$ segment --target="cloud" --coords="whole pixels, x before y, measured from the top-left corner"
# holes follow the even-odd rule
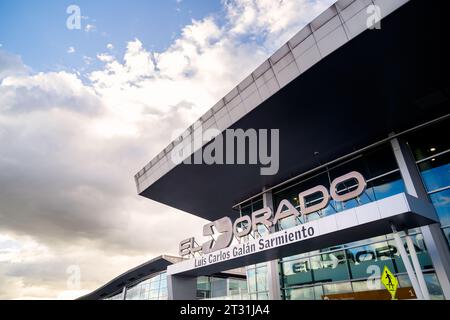
[[[252,0],[225,0],[224,3],[229,21],[230,32],[238,35],[242,35],[263,39],[265,47],[275,49],[284,43],[298,31],[302,27],[312,20],[319,14],[337,0],[260,0],[256,1]]]
[[[105,53],[102,53],[97,55],[97,59],[103,62],[112,62],[114,59],[114,57]]]
[[[92,63],[93,59],[94,58],[84,55],[83,58],[83,60],[86,65],[90,65]]]
[[[5,51],[0,48],[0,81],[5,78],[11,75],[21,75],[25,74],[29,71],[28,67],[24,65],[20,56],[14,55]]]
[[[164,253],[176,254],[178,241],[201,232],[204,220],[138,196],[132,176],[169,143],[175,130],[184,130],[265,59],[283,40],[290,36],[330,2],[289,0],[279,1],[262,1],[237,0],[223,2],[226,14],[224,24],[209,16],[185,26],[166,51],[150,52],[139,39],[130,39],[121,58],[100,52],[96,58],[102,63],[94,71],[83,75],[67,72],[31,72],[18,57],[0,50],[0,191],[0,298],[65,298],[96,288],[118,274],[148,259]],[[79,266],[82,274],[80,288],[67,287],[67,268],[74,265]],[[93,58],[84,57],[86,63],[93,63]],[[176,223],[183,218],[183,224]]]
[[[85,29],[84,27],[84,31],[90,33],[88,32],[92,32],[96,31],[96,26],[92,24],[86,24]]]
[[[75,74],[64,72],[49,72],[47,73],[40,73],[33,75],[22,75],[10,76],[3,79],[0,86],[0,112],[7,113],[21,113],[25,112],[30,113],[45,109],[60,110],[64,109],[76,112],[94,112],[99,111],[101,102],[96,95],[93,89],[83,85],[80,79]],[[5,123],[4,132],[8,129]]]

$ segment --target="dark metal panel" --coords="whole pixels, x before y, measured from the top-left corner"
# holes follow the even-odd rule
[[[233,125],[231,128],[280,128],[280,170],[275,176],[261,176],[257,165],[179,165],[141,193],[141,195],[198,216],[211,220],[227,215],[233,218],[237,214],[231,210],[232,205],[261,191],[264,186],[271,186],[312,168],[363,147],[386,137],[392,132],[399,132],[449,113],[450,80],[449,49],[445,44],[449,34],[442,1],[430,4],[426,1],[411,1],[384,19],[380,30],[367,30],[325,58]],[[313,156],[316,151],[320,152],[318,157]],[[443,99],[433,99],[437,95]]]

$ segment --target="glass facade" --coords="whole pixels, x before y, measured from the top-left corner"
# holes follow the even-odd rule
[[[126,289],[125,300],[167,300],[167,277],[165,272],[158,274],[153,276],[141,282]]]
[[[249,297],[252,300],[266,300],[269,298],[268,294],[268,290],[267,267],[265,262],[260,264],[252,265],[247,267],[247,281],[248,285]]]
[[[103,299],[104,300],[123,300],[123,293],[121,292],[118,293],[110,297]]]
[[[370,239],[337,247],[287,258],[281,260],[283,279],[283,292],[285,299],[299,299],[309,297],[308,299],[323,299],[323,295],[369,291],[382,289],[378,280],[385,265],[394,273],[403,277],[399,287],[411,287],[410,281],[405,281],[406,271],[398,250],[392,238],[386,235]],[[435,299],[443,299],[442,290],[437,282],[432,263],[420,233],[411,235],[420,264],[426,276],[425,277],[431,297]],[[405,243],[405,249],[408,251]]]
[[[248,294],[247,286],[247,282],[245,278],[240,278],[226,277],[228,278],[209,276],[210,277],[204,276],[197,278],[197,299],[208,299],[213,300],[217,299],[224,300],[238,300],[249,299]]]
[[[442,229],[450,248],[450,143],[448,137],[448,129],[450,126],[450,120],[447,119],[435,125],[418,131],[407,137],[407,141],[414,156],[425,187],[439,217]]]
[[[247,287],[247,282],[246,278],[226,277],[205,276],[197,278],[197,299],[229,299],[238,300],[249,299]],[[125,294],[125,300],[168,300],[167,277],[166,272],[161,272],[130,286],[126,287]],[[121,289],[120,291],[104,300],[124,300],[124,294]]]
[[[247,279],[248,295],[248,299],[253,300],[267,300],[269,297],[267,282],[268,284],[267,273],[267,268],[266,263],[259,263],[261,264],[251,265],[247,266]],[[240,216],[248,215],[251,216],[252,212],[263,208],[263,201],[262,197],[257,197],[247,203],[240,206],[239,208],[240,212]],[[258,238],[269,232],[264,225],[258,225],[257,230],[254,234],[244,237],[242,241],[247,241],[249,237],[253,237]]]
[[[304,177],[288,186],[285,186],[273,192],[274,200],[274,208],[277,208],[279,204],[283,199],[287,199],[299,209],[298,193],[319,185],[329,186],[334,179],[352,171],[358,171],[364,176],[367,182],[367,187],[364,193],[360,197],[344,202],[331,200],[326,208],[298,218],[291,216],[282,220],[278,224],[277,229],[280,230],[337,213],[341,211],[374,201],[379,200],[398,193],[404,192],[404,185],[393,153],[389,144],[387,144],[375,149],[367,152],[317,173],[309,177]],[[338,185],[338,194],[350,191],[357,187],[357,181]],[[321,193],[317,193],[306,199],[306,207],[311,206],[323,199]]]
[[[385,265],[393,272],[399,281],[399,287],[412,292],[412,286],[395,242],[390,234],[350,243],[344,243],[331,247],[283,258],[278,261],[281,299],[296,300],[302,299],[317,300],[328,298],[332,295],[349,294],[363,294],[382,289],[380,278]],[[363,194],[357,198],[344,202],[331,200],[326,208],[312,213],[306,216],[288,217],[278,222],[274,229],[281,230],[400,193],[405,192],[405,187],[390,143],[386,143],[363,153],[292,182],[272,191],[275,211],[282,199],[287,199],[299,210],[298,193],[320,184],[328,187],[335,178],[352,171],[359,171],[367,180],[367,187]],[[434,125],[418,130],[401,138],[406,140],[414,157],[430,201],[434,206],[439,217],[442,231],[450,247],[450,146],[447,135],[443,134],[450,125],[450,121],[446,120]],[[215,276],[201,277],[197,278],[197,299],[241,299],[264,300],[269,298],[268,263],[261,263],[247,266],[247,278],[219,277]],[[409,231],[431,299],[445,299],[422,235],[419,228]],[[125,298],[130,300],[137,299],[144,300],[167,299],[167,281],[165,271],[127,288]],[[262,196],[256,198],[238,207],[241,216],[248,215],[263,207]],[[338,193],[351,191],[356,186],[356,182],[348,181],[344,184],[338,185]],[[310,206],[321,200],[321,194],[315,194],[306,199],[306,207]],[[270,231],[260,224],[256,233],[246,236],[257,238]],[[124,298],[120,292],[108,298],[113,300]],[[405,251],[410,254],[404,240]],[[406,233],[401,232],[403,239]]]
[[[378,237],[332,247],[284,258],[279,260],[281,294],[283,299],[322,299],[327,295],[350,293],[362,293],[382,289],[379,278],[385,265],[398,277],[400,288],[412,288],[398,249],[391,235],[383,235]],[[329,186],[332,180],[351,171],[359,171],[365,178],[368,184],[364,194],[357,198],[343,203],[331,200],[326,208],[303,217],[289,217],[279,221],[276,230],[281,230],[370,202],[388,197],[406,191],[390,142],[357,156],[300,179],[273,191],[274,210],[282,200],[287,199],[299,209],[298,193],[318,185]],[[415,158],[425,187],[440,219],[442,230],[450,246],[450,145],[448,139],[448,134],[444,134],[450,126],[450,121],[446,120],[437,124],[417,131],[405,137]],[[444,299],[443,294],[432,263],[419,228],[413,230],[409,230],[430,295],[432,299]],[[263,264],[247,266],[248,286],[250,299],[268,299],[267,265]],[[316,194],[306,199],[306,207],[310,206],[321,200],[321,194]],[[338,186],[338,192],[351,191],[357,184],[350,183]],[[251,206],[247,205],[244,214],[251,214]],[[408,255],[408,248],[403,240]]]

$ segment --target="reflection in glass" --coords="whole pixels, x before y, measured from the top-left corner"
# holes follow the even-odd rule
[[[450,227],[448,228],[443,229],[444,234],[447,240],[449,247],[450,250]]]
[[[430,195],[431,200],[435,208],[440,220],[442,226],[449,226],[450,224],[450,189],[449,189],[436,193]]]
[[[223,278],[221,278],[211,277],[211,295],[210,293],[211,298],[227,296],[227,279]]]
[[[450,141],[448,138],[448,129],[450,126],[450,119],[448,118],[445,120],[440,122],[416,131],[409,134],[407,138],[408,143],[416,160],[418,161],[422,159],[430,157],[449,149],[450,149]]]
[[[305,288],[291,289],[286,291],[286,299],[289,300],[313,300],[315,299],[314,288],[312,287],[307,287]]]
[[[378,290],[382,289],[381,282],[378,280],[380,279],[374,279],[374,281],[366,280],[360,281],[356,281],[352,282],[353,293],[354,292],[362,292],[374,290]]]
[[[310,267],[313,273],[313,277],[314,281],[336,281],[345,280],[349,279],[348,267],[344,251],[335,251],[337,252],[328,253],[314,256],[310,258]]]
[[[430,296],[431,300],[443,300],[444,296],[441,288],[436,275],[435,273],[427,273],[425,274],[424,275],[425,280]]]
[[[257,291],[256,286],[256,272],[254,268],[250,269],[247,269],[247,279],[249,292],[255,292]]]
[[[325,296],[326,295],[334,294],[347,293],[352,292],[352,287],[350,282],[345,282],[341,283],[325,284],[323,286]]]
[[[373,244],[345,250],[350,267],[351,275],[353,279],[367,278],[373,273],[371,266],[378,266],[382,270],[386,265],[389,269],[394,270],[394,266],[391,258],[397,253],[396,247],[391,245],[386,242],[381,242]]]
[[[450,185],[450,153],[430,160],[419,164],[423,181],[426,187],[427,191],[431,191],[446,187]]]
[[[426,249],[423,242],[423,236],[420,234],[416,235],[412,235],[411,237],[413,241],[417,256],[420,264],[423,269],[429,269],[433,268],[432,262]],[[396,249],[395,253],[393,257],[394,259],[395,267],[398,273],[407,272],[402,259],[395,245],[395,240],[390,240],[388,245],[395,247]],[[409,253],[406,243],[404,242],[405,250]]]
[[[285,286],[312,283],[313,281],[312,272],[310,267],[310,263],[309,259],[298,259],[300,260],[295,260],[282,263],[282,267],[284,278],[284,282]]]
[[[127,288],[125,298],[127,300],[158,300],[167,299],[167,279],[165,273],[161,273],[163,274],[158,274],[135,285],[131,287]]]

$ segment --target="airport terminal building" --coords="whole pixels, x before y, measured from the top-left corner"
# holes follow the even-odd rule
[[[211,221],[203,229],[206,241],[180,238],[180,258],[163,256],[131,270],[83,298],[88,299],[318,299],[389,299],[390,295],[379,283],[386,266],[400,282],[397,297],[401,299],[450,299],[450,83],[449,48],[443,43],[450,37],[442,3],[416,0],[339,0],[300,31],[240,83],[141,170],[135,176],[138,194]],[[214,156],[219,152],[215,143],[220,138],[227,142],[237,137],[225,135],[227,130],[265,132],[255,138],[260,149],[262,140],[272,134],[266,152],[278,155],[275,171],[264,175],[263,164],[249,161],[228,163],[196,163],[195,158],[214,148]],[[250,150],[254,136],[245,136],[245,150]],[[182,163],[174,161],[174,153],[183,155]],[[199,137],[204,142],[193,146],[191,142]],[[209,129],[216,135],[202,136]],[[230,150],[223,148],[222,152],[228,157]],[[233,160],[238,148],[231,151]]]

